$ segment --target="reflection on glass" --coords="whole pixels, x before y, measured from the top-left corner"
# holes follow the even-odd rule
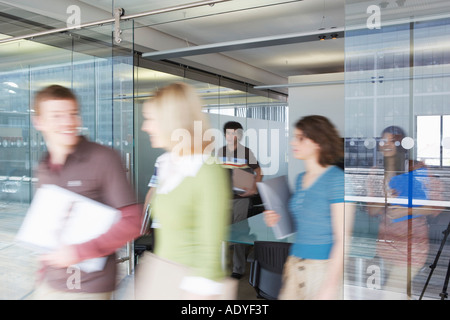
[[[446,188],[450,153],[448,147],[450,106],[446,100],[449,90],[449,48],[446,40],[441,37],[442,30],[450,29],[450,19],[435,15],[450,9],[448,2],[439,1],[436,7],[430,6],[430,2],[423,1],[420,9],[410,2],[375,4],[370,1],[346,1],[346,42],[345,147],[346,197],[358,202],[352,243],[347,254],[347,283],[362,289],[377,289],[374,294],[381,299],[405,299],[418,297],[425,281],[424,266],[434,258],[441,236],[435,230],[444,230],[446,226],[440,222],[449,213],[441,210],[448,206]],[[408,134],[394,141],[380,133],[389,126],[401,127]],[[405,157],[397,162],[402,166],[390,164],[389,152],[403,150]],[[370,23],[377,13],[382,22],[380,28],[374,28]],[[417,206],[403,207],[392,202],[400,199],[409,204],[416,202]],[[428,288],[427,296],[432,297],[439,288]],[[404,21],[406,11],[409,16],[414,12],[414,18]],[[437,276],[436,283],[443,283],[443,276]],[[371,5],[380,10],[366,11]],[[398,250],[389,252],[388,247]]]

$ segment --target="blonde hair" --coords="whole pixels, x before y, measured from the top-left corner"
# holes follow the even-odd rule
[[[196,153],[203,152],[206,143],[203,141],[204,133],[210,128],[209,119],[206,113],[202,112],[202,101],[193,87],[187,84],[180,82],[176,82],[157,90],[156,94],[144,103],[144,107],[148,107],[153,109],[160,127],[161,133],[160,137],[166,145],[172,149],[177,145],[185,147],[191,146],[191,151]],[[200,139],[200,141],[194,140],[195,139]],[[182,141],[179,140],[180,136]]]

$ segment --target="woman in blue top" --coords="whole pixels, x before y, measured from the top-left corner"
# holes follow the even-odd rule
[[[302,118],[295,124],[294,135],[291,144],[294,157],[304,161],[306,171],[299,174],[296,181],[295,192],[289,202],[290,211],[293,216],[296,226],[296,238],[290,249],[290,254],[285,264],[283,274],[283,283],[278,299],[337,299],[341,297],[343,274],[344,252],[344,233],[345,229],[344,222],[344,172],[339,167],[332,165],[342,159],[343,149],[342,141],[336,129],[328,119],[322,116],[315,115]],[[278,222],[279,216],[275,211],[264,211],[266,224],[272,226]]]

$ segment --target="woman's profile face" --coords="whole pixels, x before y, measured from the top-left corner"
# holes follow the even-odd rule
[[[395,156],[396,152],[397,152],[397,148],[400,144],[400,140],[399,142],[392,133],[385,133],[382,138],[382,139],[380,143],[380,151],[383,152],[384,156],[386,157],[390,157]]]
[[[143,112],[144,121],[142,125],[142,131],[143,131],[149,134],[150,141],[153,148],[164,148],[166,147],[161,136],[160,124],[158,121],[156,112],[154,108],[149,105],[145,104],[144,103]]]
[[[305,136],[302,130],[295,128],[294,131],[294,135],[291,141],[291,145],[294,158],[301,160],[306,160],[318,157],[320,151],[320,147],[317,143]]]

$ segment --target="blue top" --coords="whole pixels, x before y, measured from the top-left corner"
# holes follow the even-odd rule
[[[295,191],[289,202],[289,208],[296,226],[296,237],[295,242],[291,247],[290,254],[303,259],[329,259],[330,252],[333,244],[333,234],[331,216],[331,204],[344,202],[344,172],[339,168],[335,166],[330,166],[323,174],[316,179],[312,185],[305,189],[302,188],[302,180],[305,173],[298,174]]]
[[[389,188],[394,189],[399,199],[408,199],[408,204],[399,204],[407,207],[413,207],[417,205],[412,205],[413,199],[427,200],[427,194],[425,184],[428,178],[428,172],[426,168],[421,168],[409,172],[392,177],[389,183]]]

